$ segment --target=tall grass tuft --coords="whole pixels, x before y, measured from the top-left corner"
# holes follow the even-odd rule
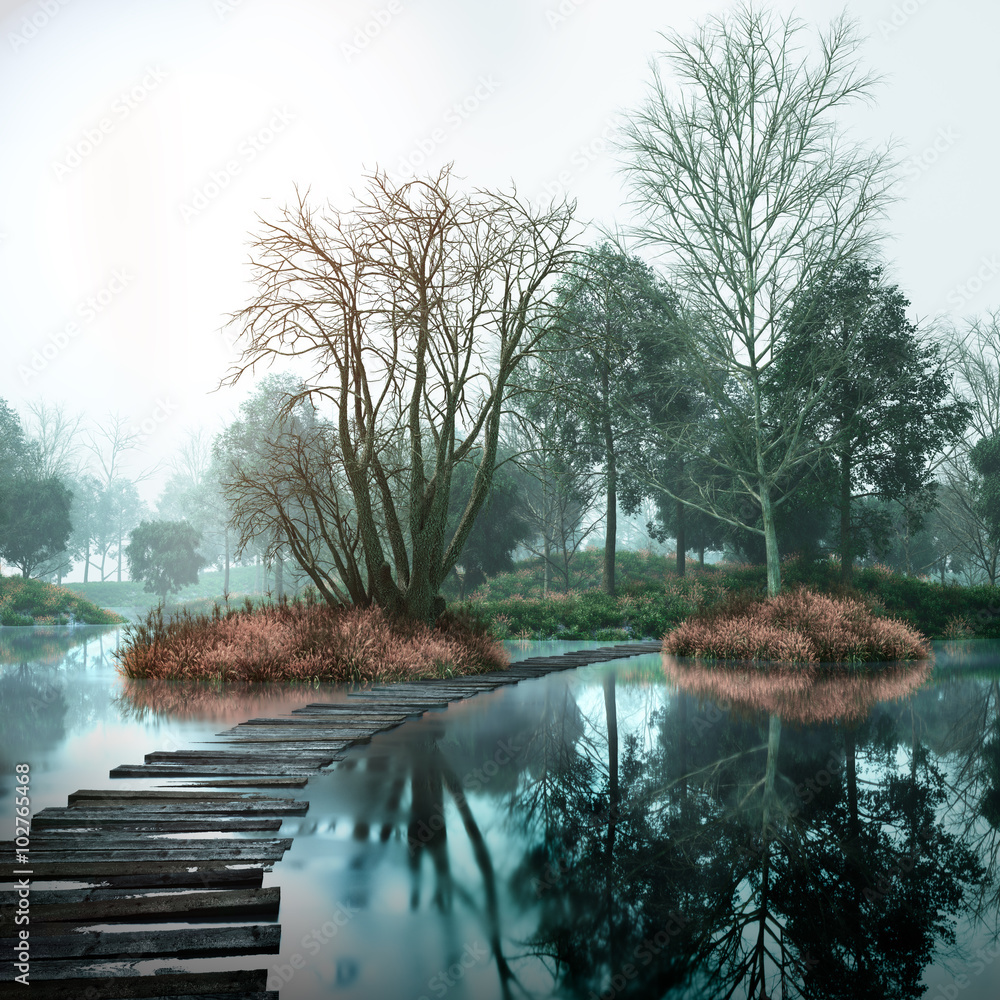
[[[930,654],[930,645],[922,635],[898,619],[877,617],[864,602],[851,598],[826,596],[802,587],[763,601],[745,593],[734,595],[719,604],[697,613],[664,636],[663,651],[677,655],[717,659],[755,660],[799,663],[888,661],[927,658]]]
[[[333,608],[325,604],[282,603],[254,609],[250,604],[241,610],[214,608],[212,615],[183,613],[165,620],[159,608],[149,612],[143,622],[126,626],[124,639],[116,654],[118,672],[129,678],[197,679],[213,681],[266,682],[294,680],[357,683],[484,672],[509,665],[509,657],[503,647],[470,618],[446,614],[435,628],[419,622],[389,620],[378,608]]]

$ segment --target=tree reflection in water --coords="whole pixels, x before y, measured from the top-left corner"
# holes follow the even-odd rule
[[[511,891],[524,909],[537,911],[537,924],[517,958],[543,960],[560,995],[612,997],[679,995],[774,997],[921,996],[924,967],[955,939],[955,924],[984,882],[984,869],[956,830],[937,821],[945,799],[943,769],[915,738],[915,728],[872,707],[913,693],[930,675],[929,663],[813,675],[806,684],[757,669],[742,673],[683,666],[665,657],[665,669],[676,690],[665,707],[648,709],[646,728],[617,734],[619,710],[613,672],[604,676],[602,718],[588,718],[568,695],[560,706],[546,703],[517,789],[508,793],[511,825],[529,833],[529,846],[512,878]],[[728,707],[714,711],[707,699]]]

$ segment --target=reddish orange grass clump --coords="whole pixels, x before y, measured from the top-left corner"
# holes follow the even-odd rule
[[[846,598],[834,598],[802,588],[765,600],[713,608],[690,618],[664,637],[663,651],[677,655],[719,659],[757,660],[809,663],[832,662],[861,662],[921,659],[930,656],[930,645],[922,635],[897,619],[877,617],[862,601]]]
[[[333,608],[324,604],[303,605],[281,604],[209,617],[186,614],[165,623],[157,613],[151,614],[144,625],[128,627],[125,641],[116,653],[119,673],[131,678],[159,678],[249,682],[300,681],[368,682],[482,672],[507,666],[510,658],[500,643],[468,625],[452,620],[440,629],[417,622],[392,622],[377,608]]]

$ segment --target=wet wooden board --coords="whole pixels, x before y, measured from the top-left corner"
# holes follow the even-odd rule
[[[126,871],[118,861],[80,856],[64,861],[31,862],[32,881],[55,880],[69,881],[78,880],[110,879],[109,884],[122,885],[118,877],[191,876],[196,880],[192,884],[197,884],[200,872],[212,873],[226,870],[236,872],[243,869],[252,874],[252,870],[262,871],[270,868],[271,862],[239,859],[230,862],[199,859],[172,859],[130,862]]]
[[[237,862],[233,868],[224,867],[224,862],[207,864],[175,865],[167,870],[169,863],[162,863],[156,866],[158,870],[137,872],[134,864],[125,872],[118,866],[111,872],[84,873],[74,864],[61,866],[47,865],[44,871],[34,871],[34,881],[80,883],[96,887],[141,890],[151,890],[165,888],[260,888],[263,883],[263,872],[272,870],[270,865]]]
[[[245,854],[249,848],[289,850],[291,845],[290,838],[178,837],[130,832],[120,833],[116,831],[109,835],[61,831],[36,835],[31,838],[30,857],[37,860],[42,853],[57,851],[76,851],[85,853],[133,850],[144,847],[154,850],[168,849],[173,850],[213,848],[234,854]],[[3,848],[13,851],[13,846],[9,842],[0,844]]]
[[[328,749],[336,751],[345,750],[357,744],[368,742],[370,738],[369,734],[357,732],[349,739],[333,736],[321,729],[272,727],[248,727],[247,729],[228,734],[219,734],[226,736],[226,746],[248,742],[272,741],[288,744],[290,749],[298,749],[302,743],[322,744],[316,750]],[[212,748],[221,744],[211,743]],[[196,744],[201,747],[206,744]]]
[[[49,960],[32,967],[29,987],[23,991],[25,996],[35,1000],[123,1000],[127,998],[145,998],[149,1000],[173,1000],[196,996],[202,1000],[222,999],[235,1000],[277,1000],[278,993],[266,991],[267,969],[240,969],[208,973],[176,972],[143,977],[132,965],[120,962],[99,962],[77,959],[72,961]]]
[[[51,849],[44,847],[30,850],[30,868],[35,871],[49,864],[68,862],[69,857],[85,866],[110,859],[116,864],[139,862],[181,861],[202,862],[215,860],[223,863],[262,862],[273,863],[282,857],[289,846],[274,846],[280,843],[290,844],[290,842],[264,841],[228,842],[224,844],[210,840],[195,842],[199,846],[190,846],[184,842],[180,847],[160,846],[168,841],[155,840],[143,845],[130,847],[115,845],[112,849],[102,844],[87,851],[81,847]]]
[[[165,801],[139,800],[128,808],[132,815],[143,815],[170,816],[182,813],[208,814],[213,813],[228,816],[232,814],[233,806],[230,801],[213,799]],[[239,809],[243,816],[305,814],[309,808],[306,800],[265,798],[240,803]],[[74,814],[97,812],[108,814],[122,810],[124,806],[122,800],[108,800],[108,805],[100,804],[98,799],[66,808],[48,807],[36,814],[32,822],[43,817],[59,815],[69,812]]]
[[[173,958],[235,954],[275,954],[279,951],[280,927],[273,924],[256,924],[234,927],[203,927],[187,929],[113,932],[108,931],[31,937],[32,966],[44,958],[100,957],[169,956]],[[0,946],[6,954],[13,950],[13,938],[0,939]]]
[[[265,762],[245,761],[234,759],[231,763],[224,765],[219,764],[191,765],[154,764],[146,765],[120,765],[109,772],[110,777],[117,778],[209,777],[214,776],[225,777],[288,774],[310,775],[318,769],[276,764],[270,765]]]
[[[200,816],[193,814],[143,820],[137,820],[128,816],[113,816],[97,819],[77,820],[73,811],[67,811],[66,818],[49,820],[40,825],[33,820],[32,827],[33,832],[73,832],[88,831],[96,833],[108,831],[163,833],[206,832],[253,832],[279,830],[282,821],[280,817],[263,816],[258,818],[233,818],[226,816]]]
[[[158,786],[165,788],[233,788],[256,789],[281,788],[300,789],[306,787],[308,780],[308,776],[289,776],[277,778],[273,776],[254,776],[249,779],[220,779],[208,781],[195,781],[175,780],[169,785]]]
[[[232,748],[220,751],[212,749],[194,749],[179,751],[155,751],[144,756],[145,763],[171,763],[194,762],[209,764],[226,762],[229,758],[236,757],[243,760],[247,760],[260,756],[277,763],[287,762],[305,768],[309,767],[320,768],[337,759],[342,759],[343,748],[333,751],[323,751],[317,748],[292,748],[285,750],[274,747],[259,747],[251,745],[241,747],[238,751]]]
[[[292,801],[290,797],[265,796],[255,793],[223,792],[200,792],[162,788],[160,789],[105,789],[101,790],[83,789],[70,794],[67,799],[72,806],[75,802],[94,801],[114,801],[119,803],[123,800],[128,802],[159,801],[175,803],[209,801],[242,803],[246,802],[285,803]]]
[[[157,920],[162,922],[277,919],[280,902],[280,890],[276,887],[251,890],[232,890],[173,892],[167,895],[140,895],[119,893],[115,896],[97,899],[90,894],[78,891],[33,893],[31,913],[33,933],[49,934],[60,933],[59,925],[71,923],[81,925],[119,921],[132,923],[147,920]]]
[[[361,721],[355,722],[349,725],[344,725],[343,721],[335,716],[331,717],[318,716],[295,716],[268,718],[256,718],[245,721],[232,728],[229,732],[238,731],[246,727],[260,726],[299,727],[322,729],[341,729],[349,736],[356,731],[366,732],[375,732],[384,731],[394,727],[399,723],[385,724],[368,724]]]
[[[355,701],[349,702],[345,701],[331,702],[309,703],[297,709],[293,709],[291,714],[318,710],[347,713],[353,715],[366,717],[373,716],[382,716],[387,720],[394,720],[403,721],[409,713],[395,713],[387,712],[384,707],[377,705],[367,706]]]

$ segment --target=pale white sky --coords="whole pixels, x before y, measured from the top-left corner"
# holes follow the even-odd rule
[[[579,200],[579,216],[609,225],[626,221],[622,183],[608,145],[616,115],[642,100],[659,30],[687,27],[730,4],[703,0],[506,0],[502,3],[437,0],[36,0],[24,4],[0,1],[0,358],[0,395],[22,414],[29,400],[58,401],[97,417],[116,410],[147,437],[136,469],[173,449],[191,427],[217,431],[245,393],[230,389],[211,394],[237,352],[219,331],[226,315],[248,299],[247,240],[258,212],[271,217],[299,184],[347,209],[351,191],[376,164],[393,172],[434,170],[450,159],[471,187],[516,184],[528,196],[568,194]],[[856,114],[857,132],[877,143],[896,137],[907,160],[902,202],[892,209],[887,256],[916,316],[964,316],[1000,306],[1000,211],[995,193],[998,122],[1000,6],[983,0],[858,1],[848,6],[870,38],[862,54],[869,67],[890,76],[876,109]],[[772,4],[823,26],[843,8],[833,0]]]

